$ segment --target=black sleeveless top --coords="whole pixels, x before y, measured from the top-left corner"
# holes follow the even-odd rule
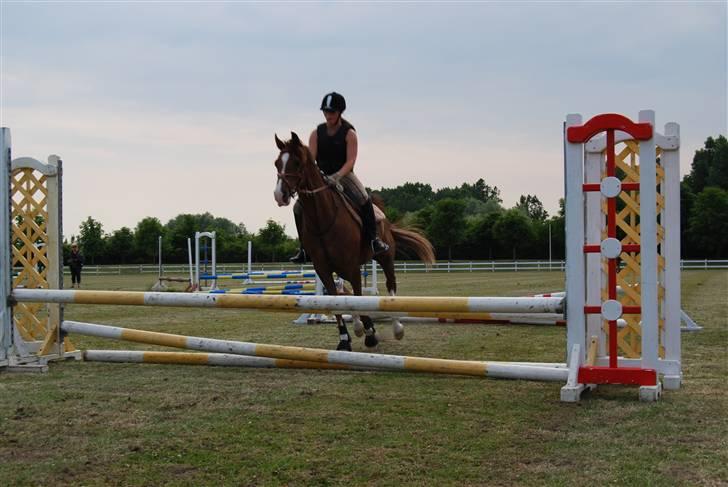
[[[341,169],[346,162],[347,156],[347,148],[346,137],[349,130],[355,129],[350,123],[342,118],[342,122],[341,126],[333,136],[328,136],[326,123],[320,124],[317,128],[317,150],[316,159],[319,167],[324,174],[330,175]]]

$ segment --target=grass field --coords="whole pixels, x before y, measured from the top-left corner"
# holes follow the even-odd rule
[[[45,375],[0,375],[0,483],[7,485],[73,484],[78,485],[477,485],[549,484],[712,485],[728,484],[728,271],[683,272],[683,307],[705,330],[683,335],[684,388],[667,392],[659,403],[639,403],[636,388],[602,387],[578,404],[559,403],[560,384],[398,373],[230,368],[144,364],[58,363]],[[68,305],[65,318],[176,333],[260,342],[331,348],[338,342],[335,326],[292,326],[289,321],[297,315],[228,310],[124,307]],[[565,352],[564,328],[556,327],[474,325],[409,325],[404,341],[393,341],[388,325],[380,324],[381,353],[481,360],[563,361]],[[515,296],[563,289],[563,273],[521,272],[488,274],[399,274],[401,295],[466,295]],[[147,276],[103,276],[86,278],[85,289],[148,290],[154,279]],[[78,348],[135,349],[154,348],[87,337],[73,337]],[[363,350],[362,339],[355,339],[355,350]]]

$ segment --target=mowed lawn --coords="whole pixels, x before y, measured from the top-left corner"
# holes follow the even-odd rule
[[[639,403],[636,388],[602,387],[576,405],[559,402],[560,384],[404,373],[234,368],[143,364],[57,363],[44,375],[0,374],[0,484],[7,485],[476,485],[550,484],[715,485],[728,483],[728,271],[683,272],[683,307],[705,330],[683,334],[684,387],[677,391],[667,391],[659,403]],[[290,323],[296,314],[224,310],[70,305],[66,310],[66,319],[201,336],[332,349],[338,341],[334,325],[295,326]],[[561,327],[485,325],[408,325],[404,341],[395,341],[387,324],[379,323],[380,353],[478,360],[564,361],[566,331]],[[520,272],[514,273],[399,274],[401,295],[516,296],[564,289],[562,272]],[[86,289],[148,290],[154,282],[154,276],[85,276]],[[79,349],[162,349],[83,337],[71,337]],[[362,339],[355,339],[355,350],[364,351]]]

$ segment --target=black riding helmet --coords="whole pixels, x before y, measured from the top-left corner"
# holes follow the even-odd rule
[[[321,103],[320,110],[328,112],[344,112],[346,108],[346,102],[344,97],[340,93],[332,92],[325,95]]]

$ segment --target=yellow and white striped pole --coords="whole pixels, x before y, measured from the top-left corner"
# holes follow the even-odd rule
[[[321,363],[260,357],[215,353],[176,352],[158,351],[107,350],[88,350],[83,352],[83,360],[93,362],[134,363],[200,365],[264,368],[322,369],[351,370],[356,368],[344,365]]]
[[[262,344],[186,336],[70,321],[64,321],[61,328],[65,332],[142,343],[208,352],[262,357],[379,369],[475,376],[485,376],[497,378],[563,382],[567,379],[568,369],[561,367],[523,365],[510,363],[469,361],[338,351],[298,347]]]
[[[101,291],[34,289],[14,289],[11,298],[17,302],[30,302],[153,306],[190,307],[207,307],[249,309],[288,310],[361,314],[365,312],[385,312],[391,316],[401,316],[410,313],[563,313],[563,297],[443,297],[362,296],[249,295],[235,294],[211,294],[160,292]]]

